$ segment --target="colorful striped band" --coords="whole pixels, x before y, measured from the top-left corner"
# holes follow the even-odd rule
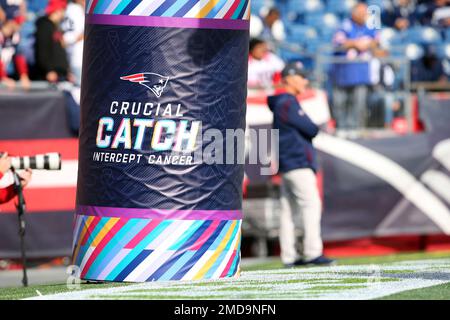
[[[81,279],[123,282],[143,282],[148,281],[214,279],[236,276],[239,272],[241,233],[241,220],[174,220],[101,217],[97,216],[78,214],[75,219],[74,228],[73,263],[80,267]]]
[[[86,6],[86,14],[93,14],[119,15],[132,16],[149,16],[172,17],[197,18],[227,19],[240,20],[249,20],[250,12],[250,0],[115,0],[111,1],[105,0],[88,0]]]
[[[95,206],[77,205],[76,212],[80,215],[103,217],[119,217],[130,218],[153,219],[186,220],[242,220],[242,210],[175,210],[153,209],[124,208]]]
[[[88,0],[86,7],[87,23],[94,24],[133,26],[162,27],[191,28],[224,29],[246,30],[249,28],[250,10],[250,0],[115,0],[111,1],[101,0]]]
[[[87,15],[86,20],[88,24],[114,25],[123,26],[136,26],[155,27],[178,28],[214,29],[249,30],[249,20],[235,20],[213,19],[182,18],[172,17],[133,16],[98,15]]]
[[[148,197],[149,208],[126,208],[88,205],[98,200],[94,193],[103,192],[89,187],[79,199],[81,204],[77,205],[74,227],[73,250],[73,264],[79,266],[82,279],[121,282],[140,282],[160,280],[180,280],[217,279],[236,276],[239,272],[242,216],[241,210],[176,210],[178,208],[189,209],[192,198],[182,206],[183,202],[166,201],[166,209],[153,209],[151,203],[161,203]],[[139,49],[138,53],[129,55],[130,62],[126,59],[120,61],[120,69],[126,61],[124,69],[139,68],[136,72],[157,72],[162,67],[162,74],[171,74],[176,71],[178,60],[174,62],[174,70],[160,66],[160,56],[149,54],[147,50],[156,46],[154,39],[159,39],[158,34],[165,34],[182,47],[180,53],[188,54],[194,61],[196,56],[203,58],[205,50],[214,54],[214,59],[222,60],[228,64],[234,60],[225,45],[238,47],[240,53],[236,70],[240,71],[246,60],[250,9],[250,0],[87,0],[86,11],[87,35],[97,33],[101,40],[98,44],[90,35],[86,37],[87,56],[96,57],[107,41],[111,28],[102,26],[124,26],[116,29],[121,40],[119,48],[129,48],[133,43],[133,51]],[[204,49],[192,56],[185,44],[187,36],[199,33],[205,41]],[[133,207],[135,202],[124,197],[118,203]],[[85,174],[91,170],[87,162],[80,166],[80,173]],[[143,188],[138,191],[127,190],[126,196],[130,197],[147,190]],[[242,72],[225,73],[232,79],[241,76]],[[237,184],[236,174],[228,170],[233,185]],[[217,201],[211,201],[211,204],[198,206],[217,208]],[[234,201],[230,208],[239,208],[241,201]],[[113,56],[107,56],[108,65],[116,62]],[[191,30],[161,30],[157,28],[174,28]],[[97,92],[111,89],[105,84]],[[109,200],[108,195],[100,195],[99,199]],[[217,48],[224,49],[217,53],[214,42],[219,42]],[[96,109],[88,103],[83,108],[91,108]],[[237,31],[212,30],[208,29],[225,29]],[[116,92],[122,96],[123,88]],[[131,28],[135,26],[152,28]],[[84,186],[78,185],[78,192]],[[192,74],[198,73],[194,67]],[[217,71],[214,65],[210,70]],[[186,184],[193,185],[190,179]],[[170,181],[170,173],[166,173]],[[123,167],[122,175],[126,173]],[[201,65],[202,70],[207,66]]]

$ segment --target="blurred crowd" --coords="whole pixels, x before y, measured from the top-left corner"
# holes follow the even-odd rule
[[[252,38],[249,49],[249,87],[270,89],[278,86],[280,72],[286,63],[299,61],[312,71],[316,68],[324,69],[326,81],[320,84],[327,90],[332,108],[332,113],[338,128],[355,129],[371,126],[380,127],[391,127],[394,119],[405,114],[405,96],[398,93],[405,90],[407,82],[424,82],[447,83],[450,77],[450,1],[446,0],[417,1],[413,0],[375,1],[335,0],[291,0],[278,4],[270,9],[266,9],[267,1],[256,1],[256,9],[261,4],[260,10],[253,10],[250,31]],[[327,66],[315,65],[319,54],[327,55]],[[296,44],[296,51],[289,48],[291,44]],[[400,64],[393,63],[400,59]]]
[[[85,0],[73,0],[69,3],[65,0],[0,0],[0,81],[9,88],[14,88],[18,79],[24,89],[30,89],[30,80],[42,80],[54,83],[61,81],[69,81],[75,84],[79,84],[81,80],[81,70],[84,30],[84,12]]]
[[[253,0],[252,5],[252,15],[250,25],[249,88],[273,89],[279,83],[281,71],[286,63],[295,61],[303,63],[305,68],[311,71],[324,66],[317,63],[317,57],[324,52],[323,48],[331,47],[328,57],[334,59],[325,69],[328,81],[322,84],[329,94],[333,115],[339,128],[358,128],[367,126],[372,114],[378,114],[377,126],[390,126],[395,116],[402,113],[404,101],[396,92],[404,90],[406,81],[446,83],[450,77],[450,0],[368,0],[360,2],[353,0]],[[76,85],[80,85],[83,44],[85,0],[0,0],[0,83],[9,88],[14,88],[18,81],[24,89],[30,88],[31,80],[43,80],[52,83],[68,81]],[[405,68],[389,63],[387,57],[411,61],[410,69],[404,72]],[[290,50],[289,45],[296,45],[297,50]]]

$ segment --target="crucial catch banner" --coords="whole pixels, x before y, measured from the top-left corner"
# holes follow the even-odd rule
[[[201,142],[203,134],[211,129],[224,133],[228,130],[241,130],[245,129],[249,13],[250,5],[248,1],[124,1],[88,1],[87,6],[81,105],[81,118],[76,218],[74,224],[73,261],[79,268],[83,279],[138,282],[159,280],[206,279],[236,276],[239,271],[240,253],[243,164],[208,164],[194,156],[205,147]]]

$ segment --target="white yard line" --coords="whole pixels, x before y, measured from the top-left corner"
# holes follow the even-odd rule
[[[374,299],[409,290],[432,286],[450,282],[450,259],[408,261],[377,265],[363,265],[324,267],[303,269],[285,269],[243,272],[241,278],[203,281],[171,281],[144,283],[111,288],[81,290],[45,296],[37,296],[31,299],[129,299],[150,298],[178,297],[188,299],[208,297],[212,299],[244,299],[248,298],[275,299]]]

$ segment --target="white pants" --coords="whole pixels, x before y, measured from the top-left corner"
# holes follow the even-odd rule
[[[280,235],[281,259],[284,264],[289,264],[300,258],[310,260],[318,257],[322,255],[323,247],[321,236],[321,225],[320,227],[322,206],[317,184],[316,176],[312,169],[296,169],[288,172],[282,175],[282,190],[280,224]],[[295,225],[296,219],[302,232],[302,242],[298,249],[295,232]]]

